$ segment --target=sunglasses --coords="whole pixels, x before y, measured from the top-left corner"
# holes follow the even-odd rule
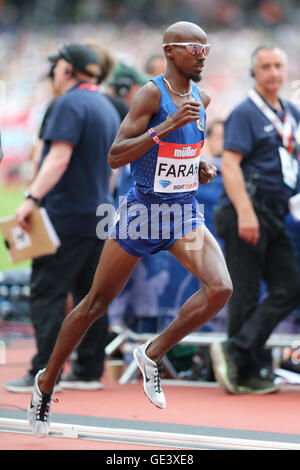
[[[164,47],[168,45],[175,46],[183,46],[185,47],[187,52],[195,56],[201,54],[207,57],[210,51],[211,45],[209,44],[204,45],[199,43],[166,43],[161,45]]]

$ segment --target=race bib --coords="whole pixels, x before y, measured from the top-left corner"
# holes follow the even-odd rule
[[[297,184],[298,168],[298,164],[296,159],[292,157],[292,155],[283,147],[279,147],[279,152],[281,161],[281,165],[283,177],[283,180],[286,185],[292,189],[296,189],[295,188]]]
[[[198,178],[200,159],[200,153],[203,143],[203,141],[193,144],[187,145],[163,142],[159,145],[154,184],[154,191],[162,193],[175,193],[193,191],[197,190],[199,177]]]

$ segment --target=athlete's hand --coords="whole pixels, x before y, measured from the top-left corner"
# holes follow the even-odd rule
[[[18,223],[24,231],[25,231],[29,232],[30,228],[30,226],[27,220],[26,220],[28,216],[32,213],[35,207],[35,202],[31,199],[25,199],[21,205],[19,207],[16,212],[16,216]]]
[[[202,184],[206,184],[210,182],[217,174],[217,168],[213,165],[210,163],[205,161],[201,161],[200,163],[199,172],[199,182]]]
[[[174,128],[174,129],[178,129],[182,127],[186,124],[193,121],[197,121],[199,118],[199,114],[200,106],[203,105],[199,102],[191,101],[192,102],[187,101],[189,102],[185,102],[179,106],[177,110],[173,115],[171,119],[173,120]]]
[[[238,215],[238,231],[239,237],[246,241],[248,243],[255,245],[258,243],[260,235],[259,226],[259,222],[254,210],[250,209],[251,210],[244,211]]]

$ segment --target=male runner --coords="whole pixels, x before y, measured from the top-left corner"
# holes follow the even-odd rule
[[[125,202],[127,209],[131,209],[136,205],[145,212],[139,217],[139,221],[145,221],[145,214],[150,228],[158,207],[167,213],[172,205],[184,209],[179,217],[173,217],[169,227],[154,226],[155,237],[142,237],[134,239],[125,233],[137,218],[128,211],[128,219],[122,221],[122,207],[120,207],[120,218],[105,245],[90,292],[85,298],[66,318],[63,324],[54,350],[46,368],[37,374],[28,416],[34,432],[41,437],[48,435],[51,398],[58,373],[64,362],[93,322],[103,315],[111,301],[120,294],[134,268],[144,255],[166,249],[200,280],[202,287],[181,308],[177,318],[155,339],[136,349],[134,354],[144,378],[144,389],[147,396],[157,407],[163,408],[167,405],[160,384],[160,363],[164,355],[185,336],[200,328],[207,322],[226,304],[232,292],[232,285],[221,249],[205,226],[194,197],[198,183],[208,183],[215,175],[215,167],[204,162],[199,163],[199,154],[205,135],[205,108],[210,100],[204,92],[199,92],[193,81],[199,82],[209,49],[206,33],[197,25],[187,22],[178,22],[167,28],[163,38],[163,46],[167,62],[166,73],[150,81],[136,94],[128,114],[122,123],[109,155],[109,163],[113,169],[131,162],[135,186],[127,195]],[[197,248],[196,242],[191,244],[191,233],[200,243]],[[166,227],[170,232],[165,239]],[[181,230],[182,236],[176,237]]]

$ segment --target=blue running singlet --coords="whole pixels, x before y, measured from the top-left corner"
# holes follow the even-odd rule
[[[206,117],[206,113],[197,86],[193,83],[192,90],[192,94],[195,100],[201,103],[199,114],[199,120],[196,122],[190,122],[181,128],[174,131],[164,138],[161,144],[154,145],[151,149],[138,159],[131,163],[131,172],[135,186],[140,192],[153,196],[154,194],[164,200],[169,199],[183,200],[186,196],[190,197],[191,192],[196,192],[198,185],[198,171],[200,156],[200,151],[203,145],[205,137]],[[167,89],[162,74],[152,80],[161,91],[161,99],[159,111],[150,121],[147,130],[157,125],[166,120],[176,112],[178,107],[173,101]]]
[[[199,226],[204,224],[204,219],[199,209],[199,204],[194,196],[198,188],[200,156],[200,152],[205,139],[206,113],[197,86],[193,83],[192,94],[195,100],[201,103],[198,121],[189,123],[171,133],[142,156],[130,164],[134,187],[123,197],[118,210],[115,225],[110,233],[110,238],[114,238],[129,254],[141,257],[169,249],[175,241]],[[161,91],[161,99],[159,111],[150,121],[147,130],[156,126],[167,119],[177,111],[178,107],[173,101],[165,85],[162,74],[152,80]]]

